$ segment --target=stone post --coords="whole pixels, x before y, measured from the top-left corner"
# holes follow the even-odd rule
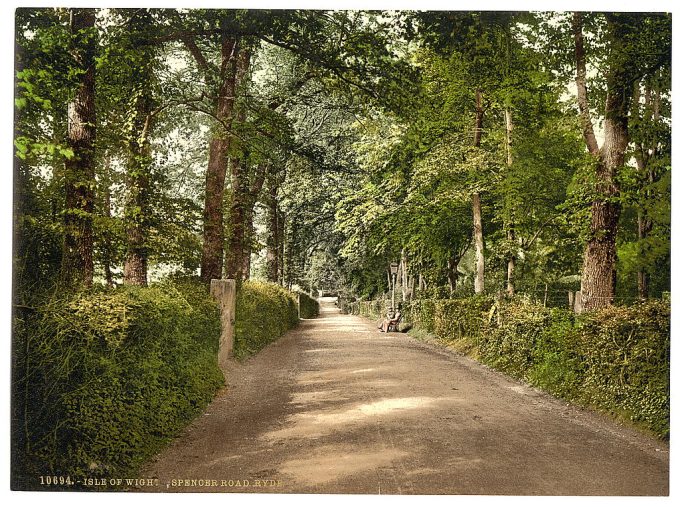
[[[220,306],[221,316],[221,333],[218,354],[218,364],[226,379],[229,359],[233,357],[233,352],[235,328],[236,282],[232,279],[212,279],[210,289],[211,295],[217,300]]]

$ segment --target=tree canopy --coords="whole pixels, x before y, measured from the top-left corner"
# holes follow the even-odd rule
[[[671,16],[663,13],[567,13],[537,12],[23,8],[16,10],[14,271],[19,302],[56,286],[76,290],[99,285],[143,285],[176,272],[210,278],[260,278],[308,291],[334,291],[349,297],[374,298],[398,286],[403,298],[491,293],[531,295],[551,304],[568,305],[567,293],[580,290],[585,309],[661,295],[670,289],[670,126]],[[395,278],[388,267],[396,261],[400,268]]]

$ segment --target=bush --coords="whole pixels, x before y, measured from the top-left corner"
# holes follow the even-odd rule
[[[28,314],[18,315],[15,321],[13,427],[13,489],[39,489],[38,475],[70,475],[72,479],[130,474],[182,428],[210,401],[224,381],[216,360],[220,331],[218,308],[204,286],[186,280],[181,283],[145,288],[132,287],[83,293],[67,298],[52,300]]]
[[[409,321],[428,332],[434,333],[435,313],[435,308],[436,300],[430,299],[421,299],[412,301],[405,315],[405,320],[407,317]]]
[[[315,299],[311,297],[307,294],[303,292],[298,292],[299,300],[299,308],[300,318],[307,319],[315,317],[319,315],[319,302]]]
[[[259,351],[268,344],[275,340],[298,323],[297,296],[276,284],[252,281],[245,281],[237,291],[236,304],[236,315],[234,349],[235,358],[241,359]]]
[[[628,307],[613,307],[580,316],[576,323],[577,328],[575,349],[584,362],[581,384],[583,401],[620,414],[648,428],[659,436],[668,437],[669,432],[670,376],[670,307],[667,302],[651,301]]]
[[[527,375],[534,362],[540,335],[548,322],[549,311],[540,305],[518,301],[513,301],[509,303],[496,305],[494,319],[479,343],[480,356],[483,361],[522,380],[527,380]]]
[[[488,314],[492,307],[494,300],[485,296],[476,296],[466,299],[444,300],[436,301],[434,305],[433,326],[433,331],[439,338],[455,339],[470,338],[476,342],[478,337],[485,332],[488,321]]]
[[[551,309],[547,312],[545,326],[535,338],[535,348],[532,353],[532,364],[529,370],[523,377],[531,384],[544,389],[552,394],[566,399],[577,400],[580,395],[580,386],[583,370],[583,360],[574,347],[576,338],[575,317],[572,311],[561,309]]]

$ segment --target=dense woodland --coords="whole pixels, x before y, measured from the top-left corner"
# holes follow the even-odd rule
[[[400,297],[523,293],[554,305],[567,305],[567,291],[581,290],[585,310],[659,296],[670,289],[671,16],[660,13],[434,12],[273,10],[73,9],[19,9],[16,16],[15,181],[15,304],[30,305],[53,289],[78,291],[96,286],[146,285],[175,273],[211,278],[262,279],[309,291],[334,290],[351,297],[372,298],[391,290],[390,262],[399,262]]]

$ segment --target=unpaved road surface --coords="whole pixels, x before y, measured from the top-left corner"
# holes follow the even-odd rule
[[[159,479],[156,491],[193,492],[425,494],[520,495],[668,495],[668,446],[589,412],[577,409],[436,345],[425,344],[400,333],[381,334],[374,323],[363,318],[339,314],[333,304],[325,300],[320,318],[303,321],[299,327],[242,364],[234,363],[227,387],[188,429],[145,469],[143,477]]]

